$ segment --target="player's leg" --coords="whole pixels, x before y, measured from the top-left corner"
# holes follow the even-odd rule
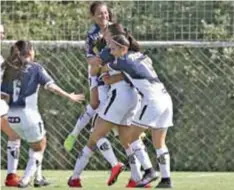
[[[89,138],[87,145],[84,147],[81,153],[78,157],[76,162],[73,174],[70,179],[69,178],[68,185],[71,187],[81,187],[80,178],[81,173],[87,165],[90,157],[92,156],[93,152],[93,150],[98,140],[102,138],[108,134],[113,126],[113,124],[104,120],[99,117],[98,117],[93,131]]]
[[[19,183],[18,187],[27,187],[32,178],[35,176],[34,185],[35,187],[49,185],[49,184],[43,176],[42,178],[41,170],[41,166],[46,146],[46,135],[45,137],[46,132],[44,126],[41,116],[38,111],[34,111],[25,109],[23,110],[21,109],[18,111],[20,116],[21,122],[20,128],[22,132],[22,138],[23,138],[28,142],[30,146],[29,153],[29,157],[26,168],[24,174]]]
[[[30,182],[32,177],[36,174],[37,170],[41,165],[42,163],[44,151],[46,147],[46,138],[44,135],[43,139],[37,142],[32,143],[28,143],[30,144],[29,154],[29,158],[23,177],[22,177],[18,186],[18,187],[23,188],[28,186]],[[37,184],[37,185],[34,186],[40,185],[37,182],[43,180],[43,178],[41,175],[41,179],[36,179],[35,180]],[[37,178],[40,177],[38,176],[37,176]],[[37,174],[38,175],[38,172]]]
[[[132,125],[131,130],[131,139],[130,138],[131,145],[130,145],[134,153],[142,166],[144,170],[144,174],[140,182],[138,184],[137,182],[137,187],[144,187],[151,182],[157,179],[158,177],[157,173],[156,172],[153,167],[147,151],[145,146],[143,142],[140,137],[142,133],[147,129],[145,128],[134,125]]]
[[[120,126],[118,129],[119,136],[120,142],[124,149],[125,149],[126,155],[127,155],[130,168],[131,173],[131,177],[126,187],[136,187],[137,182],[138,182],[142,179],[141,166],[140,162],[139,161],[136,157],[134,152],[130,146],[131,136],[131,127],[127,126]]]
[[[174,126],[173,125],[173,113],[172,102],[170,98],[170,96],[168,102],[168,107],[160,116],[156,124],[158,128],[156,128],[152,129],[152,141],[156,151],[157,159],[161,175],[161,180],[159,184],[158,183],[157,188],[171,188],[172,186],[170,170],[170,155],[168,149],[166,145],[166,139],[168,127]]]
[[[172,186],[171,182],[170,171],[170,157],[168,149],[165,142],[167,133],[167,128],[163,128],[159,129],[152,129],[152,138],[153,144],[155,148],[157,157],[157,160],[159,167],[161,175],[161,180],[157,187],[159,188],[166,187],[170,188]]]
[[[17,186],[20,179],[20,177],[16,174],[17,172],[18,163],[19,159],[20,137],[10,128],[8,121],[8,119],[7,115],[3,115],[2,117],[1,115],[1,130],[8,136],[7,151],[7,176],[5,181],[5,185],[8,186]]]
[[[94,111],[98,108],[99,104],[98,87],[97,77],[95,76],[91,76],[89,77],[90,87],[90,104],[86,106],[86,108],[83,114],[79,117],[73,130],[67,137],[64,142],[64,146],[67,151],[71,151],[72,148],[74,144],[79,133],[80,133],[82,129],[84,129],[86,125],[90,122],[91,118],[95,115],[96,111]]]

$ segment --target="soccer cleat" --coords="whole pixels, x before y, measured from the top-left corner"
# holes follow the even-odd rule
[[[124,164],[119,162],[116,166],[112,167],[111,172],[111,177],[110,175],[109,179],[107,183],[109,187],[110,186],[114,184],[116,182],[119,175],[125,168]]]
[[[18,188],[26,188],[30,186],[30,183],[22,183],[24,182],[20,180],[18,184]]]
[[[73,178],[71,176],[68,181],[68,186],[71,187],[82,187],[81,183],[79,178],[75,179],[71,179]]]
[[[158,179],[158,175],[157,174],[154,170],[155,169],[148,169],[150,170],[146,171],[145,172],[142,179],[139,183],[138,182],[136,187],[145,187],[145,186],[153,181],[154,181]]]
[[[157,184],[156,188],[172,188],[172,183],[170,178],[162,178],[158,185]]]
[[[39,187],[46,186],[50,185],[50,182],[47,181],[45,177],[44,177],[40,180],[35,179],[34,182],[34,187]]]
[[[66,151],[70,152],[72,149],[77,137],[71,134],[69,134],[65,140],[64,143],[64,147],[66,150]]]
[[[13,173],[9,173],[11,174],[8,174],[5,181],[5,185],[9,187],[17,187],[20,180],[20,178],[17,174]]]
[[[127,185],[126,184],[126,188],[133,188],[137,187],[137,182],[131,179],[130,179]],[[143,187],[144,188],[149,188],[153,187],[149,184],[148,184]]]

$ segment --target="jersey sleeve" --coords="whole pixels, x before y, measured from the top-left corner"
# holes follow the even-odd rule
[[[122,59],[120,58],[121,59],[116,59],[110,63],[108,65],[109,68],[120,71],[124,72],[128,72],[126,73],[130,72],[131,69],[133,65],[131,61],[131,60]]]
[[[45,69],[41,66],[40,66],[38,70],[38,81],[40,85],[44,86],[44,88],[47,88],[48,85],[55,82],[54,81],[52,78]]]
[[[114,60],[114,56],[112,54],[111,56],[110,49],[111,48],[104,48],[100,53],[99,55],[103,62],[105,64]]]
[[[87,58],[92,57],[96,55],[94,51],[94,47],[93,40],[89,34],[88,35],[88,36],[85,42],[85,50],[86,56]]]

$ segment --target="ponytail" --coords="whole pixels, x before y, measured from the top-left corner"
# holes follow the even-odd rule
[[[140,47],[137,41],[125,27],[124,31],[125,29],[125,35],[129,41],[129,45],[130,43],[129,48],[130,51],[139,52],[140,51]]]
[[[29,41],[25,41],[19,40],[21,41],[18,41],[12,46],[10,50],[10,54],[4,62],[2,66],[2,67],[5,71],[4,70],[3,80],[14,80],[15,78],[19,78],[21,74],[20,74],[21,69],[23,69],[28,62],[26,61],[25,56],[30,53],[29,52],[32,48],[32,46],[30,42]]]

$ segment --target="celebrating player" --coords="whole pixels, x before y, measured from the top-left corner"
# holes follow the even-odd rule
[[[125,149],[127,156],[129,157],[131,170],[135,169],[135,175],[136,181],[141,180],[141,176],[140,171],[134,165],[136,160],[132,150],[129,146],[128,141],[125,140],[129,138],[129,127],[128,127],[131,123],[132,116],[133,116],[139,99],[135,89],[130,87],[123,79],[124,76],[120,73],[113,70],[106,75],[104,75],[104,79],[106,83],[110,84],[110,89],[107,102],[98,112],[98,118],[93,131],[89,139],[87,146],[83,148],[81,156],[77,160],[73,175],[69,180],[68,184],[74,183],[77,187],[81,187],[80,178],[80,174],[87,164],[89,159],[92,154],[92,150],[95,143],[99,139],[106,135],[114,126],[118,126],[119,135],[121,143]],[[152,165],[146,152],[143,152],[147,155],[144,157],[145,161],[142,165],[146,167],[146,173],[150,173],[156,177]],[[131,49],[134,51],[139,51],[139,46],[133,37],[131,39]],[[117,73],[119,76],[119,80],[114,81],[108,75],[116,75]],[[108,185],[111,185],[118,179],[114,177],[112,182],[108,183]],[[127,187],[135,187],[128,184]],[[111,28],[112,24],[108,27]],[[144,146],[142,150],[144,151]]]
[[[109,86],[104,84],[104,82],[98,79],[99,71],[99,67],[95,66],[89,66],[90,95],[90,105],[87,106],[85,112],[78,119],[75,127],[73,131],[69,134],[64,143],[65,149],[69,151],[71,150],[76,139],[81,130],[88,124],[91,118],[95,115],[97,108],[102,106],[102,103],[106,102],[107,98],[107,94],[109,90]],[[107,45],[103,37],[103,34],[112,20],[112,13],[108,8],[106,4],[100,1],[94,1],[90,6],[90,12],[92,19],[95,23],[91,29],[88,33],[88,37],[86,41],[86,55],[89,63],[101,61],[95,56]],[[109,180],[107,181],[112,181],[112,178],[115,178],[123,168],[123,164],[118,161],[113,151],[111,144],[107,138],[103,137],[97,141],[97,146],[100,151],[104,157],[110,164],[112,167],[112,172]]]
[[[11,48],[9,57],[5,61],[3,64],[4,69],[5,69],[2,82],[1,91],[9,95],[9,110],[8,114],[10,126],[21,138],[26,140],[30,144],[29,154],[29,158],[25,172],[18,185],[21,188],[28,186],[31,178],[35,175],[37,168],[41,167],[44,151],[46,147],[46,133],[42,119],[38,109],[37,102],[39,85],[43,86],[47,89],[62,96],[66,97],[72,101],[79,103],[84,100],[84,96],[81,94],[68,93],[57,86],[42,66],[35,62],[34,61],[34,49],[29,41],[17,41]],[[44,177],[37,175],[37,181],[42,182]],[[49,184],[41,184],[45,186]]]
[[[170,96],[167,92],[163,84],[159,79],[152,65],[152,60],[148,56],[143,54],[139,52],[135,53],[129,52],[130,44],[129,40],[123,35],[114,36],[111,42],[111,54],[115,56],[116,59],[111,63],[105,66],[106,70],[110,70],[115,69],[124,72],[125,75],[130,82],[138,91],[142,96],[141,108],[137,112],[134,118],[132,126],[131,141],[131,146],[140,162],[143,163],[143,160],[141,156],[138,151],[139,145],[138,140],[141,133],[146,129],[151,129],[152,135],[152,141],[155,148],[158,162],[162,178],[160,182],[157,186],[157,188],[168,188],[172,187],[170,175],[170,159],[168,149],[165,142],[167,133],[168,127],[173,126],[173,122],[172,120],[173,116],[172,101]],[[136,186],[142,187],[151,181],[150,177],[146,174],[144,175],[142,181]]]
[[[19,138],[17,134],[9,127],[8,119],[7,115],[9,107],[6,102],[9,102],[9,97],[8,95],[1,92],[0,108],[1,124],[1,130],[6,134],[8,138],[7,149],[7,176],[5,181],[5,185],[8,186],[17,186],[20,179],[20,177],[16,174],[18,163],[19,148],[20,144]],[[0,25],[0,39],[3,40],[5,35],[4,34],[4,29],[3,25]],[[4,72],[2,65],[4,61],[3,57],[0,55],[1,76],[1,81],[2,79],[2,75]]]

